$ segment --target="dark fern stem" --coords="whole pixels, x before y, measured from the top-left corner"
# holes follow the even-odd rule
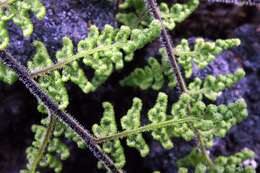
[[[159,20],[162,26],[161,40],[162,44],[166,49],[169,60],[177,80],[178,85],[180,88],[182,92],[186,92],[187,90],[185,82],[183,78],[179,67],[173,51],[173,46],[169,35],[166,29],[163,25],[163,24],[158,6],[155,0],[146,0],[146,3],[152,15],[155,19]]]
[[[85,142],[87,147],[93,154],[98,160],[102,161],[107,169],[110,170],[114,173],[122,173],[123,171],[116,168],[115,164],[113,162],[109,157],[109,156],[104,153],[99,146],[95,141],[94,137],[81,125],[69,114],[59,109],[57,104],[53,102],[51,98],[41,89],[40,89],[38,85],[30,76],[26,68],[17,62],[13,56],[12,58],[12,55],[5,51],[1,51],[0,54],[0,59],[8,66],[16,72],[20,80],[32,94],[42,102],[43,102],[45,106],[49,109],[52,114],[56,116],[81,137]]]

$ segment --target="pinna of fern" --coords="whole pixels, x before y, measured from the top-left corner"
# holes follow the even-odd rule
[[[153,138],[161,143],[164,148],[169,149],[173,147],[172,137],[181,137],[188,141],[192,140],[196,137],[196,130],[199,131],[204,144],[208,147],[212,146],[215,137],[224,137],[225,135],[232,126],[242,121],[247,115],[247,110],[245,101],[241,99],[233,103],[226,105],[214,105],[212,104],[206,105],[203,101],[205,95],[200,88],[197,87],[192,91],[182,94],[177,102],[173,104],[171,114],[167,113],[168,102],[168,98],[166,94],[161,92],[158,95],[155,105],[148,111],[147,115],[150,122],[149,124],[142,126],[140,120],[142,105],[140,98],[134,98],[132,107],[129,110],[126,115],[121,118],[121,126],[124,131],[118,132],[114,116],[114,111],[112,105],[106,102],[104,105],[105,112],[101,120],[100,125],[97,124],[93,125],[93,133],[97,138],[97,142],[103,143],[103,150],[111,155],[119,168],[123,167],[125,162],[125,157],[123,148],[120,142],[120,138],[126,137],[128,146],[136,148],[144,158],[149,152],[149,148],[141,134],[143,132],[150,131]],[[210,85],[212,89],[215,85]],[[196,127],[195,132],[193,127]]]
[[[137,68],[127,76],[119,82],[121,86],[137,87],[143,90],[145,90],[149,88],[151,88],[154,90],[160,90],[163,86],[165,82],[165,77],[167,77],[168,81],[168,87],[172,89],[176,86],[176,81],[174,75],[172,74],[172,70],[169,64],[167,59],[164,57],[162,57],[161,62],[160,64],[156,58],[150,57],[148,60],[148,65],[147,65],[143,68]]]
[[[100,33],[97,27],[91,26],[87,39],[81,40],[78,44],[78,52],[74,55],[72,41],[67,37],[63,37],[63,48],[59,51],[56,54],[57,63],[54,64],[51,60],[45,47],[41,42],[35,40],[34,45],[36,48],[37,56],[35,56],[35,62],[28,63],[28,66],[31,72],[31,76],[34,78],[59,69],[62,71],[61,76],[63,82],[71,81],[80,87],[84,93],[88,93],[94,90],[106,80],[112,72],[114,68],[118,70],[122,69],[124,65],[124,61],[131,61],[136,50],[141,48],[159,36],[160,32],[160,25],[158,21],[154,20],[148,28],[140,29],[131,29],[127,26],[123,26],[119,29],[116,29],[109,25],[106,25],[104,30]],[[2,64],[0,67],[1,73],[0,79],[5,82],[11,84],[16,81],[15,73],[10,70],[9,68]],[[83,69],[78,66],[78,61],[83,58],[83,63],[93,69],[95,73],[92,81],[89,81],[83,73]],[[46,63],[40,64],[41,61]]]
[[[133,101],[133,106],[129,110],[127,115],[122,117],[121,122],[122,127],[127,130],[121,132],[117,132],[116,124],[114,120],[114,112],[111,104],[107,103],[104,103],[105,112],[100,125],[93,125],[93,133],[98,137],[98,141],[103,142],[103,150],[108,153],[109,152],[121,168],[125,162],[125,158],[122,147],[120,144],[119,138],[123,137],[127,137],[127,145],[138,149],[140,153],[143,157],[149,153],[149,149],[140,132],[151,131],[154,138],[162,143],[165,148],[169,149],[174,147],[170,137],[175,136],[182,137],[186,140],[192,140],[195,136],[194,131],[189,127],[188,123],[192,123],[195,127],[201,131],[204,140],[211,146],[212,144],[213,137],[223,137],[229,128],[233,125],[239,122],[246,117],[246,106],[243,100],[238,101],[227,106],[223,105],[218,106],[212,105],[205,106],[201,101],[195,104],[192,110],[194,116],[187,118],[186,113],[187,113],[185,105],[187,105],[188,95],[183,95],[177,103],[173,105],[173,110],[171,115],[166,115],[165,109],[167,105],[167,95],[163,93],[159,93],[155,106],[148,111],[148,117],[151,122],[152,123],[141,127],[140,125],[140,99],[136,98]],[[136,112],[131,111],[138,105],[138,107]],[[135,115],[139,115],[138,117],[133,118]],[[110,114],[107,112],[109,108]],[[209,112],[212,115],[208,116]],[[134,129],[133,126],[137,126]]]
[[[22,29],[23,35],[27,37],[31,35],[33,31],[33,25],[30,18],[29,14],[29,10],[33,12],[37,18],[41,20],[45,16],[46,10],[43,4],[38,0],[25,0],[21,1],[17,0],[15,0],[11,2],[12,4],[4,8],[0,8],[0,31],[1,29],[0,36],[0,50],[4,49],[8,46],[9,42],[9,37],[7,29],[7,22],[11,20],[18,26]]]
[[[138,25],[142,27],[145,26],[149,25],[150,21],[152,20],[148,14],[147,16],[148,10],[145,5],[144,0],[126,0],[121,4],[120,3],[119,8],[121,11],[116,16],[117,20],[121,23],[125,25],[127,25],[133,28],[139,27],[138,26]],[[180,3],[175,3],[171,5],[170,5],[166,3],[162,2],[159,7],[160,8],[162,20],[164,25],[167,29],[172,30],[174,29],[177,23],[181,23],[182,22],[197,8],[199,4],[199,0],[188,0],[188,2],[182,4]]]
[[[225,50],[239,45],[240,41],[237,39],[229,39],[223,40],[219,39],[213,42],[206,41],[200,38],[195,40],[194,48],[192,51],[188,43],[188,40],[183,39],[180,44],[176,46],[175,51],[176,55],[178,56],[177,60],[179,64],[181,64],[185,74],[186,78],[190,78],[192,75],[193,65],[197,66],[201,69],[205,68],[209,63],[215,60],[216,56]],[[169,64],[165,49],[161,48],[160,51],[161,63],[156,59],[152,57],[148,59],[148,64],[143,68],[137,68],[122,80],[120,82],[121,86],[137,87],[143,90],[151,88],[154,90],[160,90],[163,86],[168,80],[168,87],[173,89],[176,85],[176,80],[172,74],[172,70]]]
[[[214,60],[215,60],[216,56],[223,52],[223,51],[240,45],[240,40],[238,39],[227,39],[223,40],[218,38],[215,42],[207,41],[201,38],[197,38],[193,47],[193,50],[186,39],[182,39],[180,44],[176,46],[175,51],[175,52],[178,57],[177,59],[179,64],[181,64],[185,73],[185,78],[190,78],[192,74],[192,63],[196,64],[200,69],[201,69],[205,68],[208,64]]]
[[[177,163],[179,167],[178,173],[188,173],[188,167],[193,166],[195,167],[195,173],[207,173],[205,172],[214,173],[255,173],[253,166],[243,163],[247,160],[253,159],[255,156],[254,152],[248,149],[245,149],[240,152],[234,154],[229,156],[219,156],[215,158],[214,162],[214,166],[210,167],[207,166],[206,161],[206,160],[199,150],[195,149],[193,149],[190,154],[177,162]]]
[[[146,29],[137,29],[131,30],[130,28],[122,26],[121,29],[115,29],[108,25],[106,25],[104,31],[100,33],[98,29],[94,26],[91,27],[88,37],[84,40],[80,41],[78,45],[78,53],[74,55],[72,41],[68,38],[64,36],[62,49],[56,53],[57,63],[53,63],[43,43],[39,41],[35,41],[36,52],[31,61],[28,62],[28,67],[33,77],[37,77],[37,81],[42,89],[58,104],[60,109],[65,110],[69,103],[68,93],[64,83],[70,80],[81,88],[84,93],[93,92],[101,83],[105,81],[112,72],[114,67],[117,69],[123,68],[123,61],[130,61],[135,50],[140,48],[158,36],[160,32],[160,27],[156,21],[151,23],[151,27]],[[62,165],[61,160],[66,160],[69,156],[69,151],[67,146],[60,140],[64,137],[77,143],[79,148],[85,148],[85,145],[78,135],[60,122],[52,119],[50,115],[43,119],[41,125],[33,125],[32,129],[35,134],[35,138],[33,143],[27,150],[28,163],[25,169],[20,172],[35,172],[38,166],[52,168],[56,172],[60,172],[62,169]],[[83,63],[84,63],[94,69],[95,73],[91,83],[87,78],[78,63],[78,58],[83,58]],[[41,102],[38,107],[39,112],[47,114],[47,111]],[[56,147],[49,148],[57,143]],[[61,148],[57,148],[60,144]],[[67,154],[62,154],[63,152]]]
[[[56,57],[58,61],[56,64],[52,64],[44,68],[40,67],[31,71],[33,77],[61,68],[62,70],[62,79],[65,81],[70,80],[81,87],[85,93],[87,93],[94,89],[104,82],[112,72],[114,68],[118,70],[122,69],[124,65],[124,61],[131,61],[136,50],[141,48],[148,43],[152,41],[159,36],[160,32],[160,24],[155,20],[150,24],[148,28],[142,29],[135,29],[131,30],[128,26],[123,26],[119,29],[114,29],[111,25],[106,25],[103,32],[99,33],[99,30],[94,26],[91,27],[87,39],[81,40],[78,44],[78,52],[75,54],[72,53],[73,47],[72,42],[67,39],[69,38],[64,38],[64,46],[62,50],[57,53]],[[89,81],[83,77],[83,71],[76,71],[80,69],[76,63],[82,57],[84,65],[88,66],[94,70],[94,76],[90,83],[86,82]],[[87,87],[85,89],[82,87]]]

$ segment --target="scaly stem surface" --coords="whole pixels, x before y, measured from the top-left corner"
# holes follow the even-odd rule
[[[83,139],[87,147],[93,154],[97,159],[103,162],[105,167],[112,172],[117,173],[122,173],[123,171],[116,168],[114,162],[110,159],[108,155],[104,153],[97,143],[95,141],[94,137],[81,125],[69,114],[59,109],[58,105],[45,93],[31,77],[26,68],[16,61],[16,60],[12,55],[5,51],[1,51],[0,54],[0,59],[8,66],[15,71],[18,76],[20,81],[26,86],[29,91],[47,107],[49,111],[63,122],[82,138]]]

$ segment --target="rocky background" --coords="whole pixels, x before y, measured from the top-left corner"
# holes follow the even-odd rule
[[[259,165],[256,170],[260,173],[260,7],[242,7],[224,4],[211,4],[202,0],[200,7],[183,23],[179,25],[171,34],[174,42],[178,43],[181,38],[189,38],[202,37],[208,39],[239,37],[242,42],[241,46],[225,52],[220,56],[204,70],[194,70],[194,75],[202,77],[208,74],[216,74],[232,72],[239,67],[243,67],[247,73],[246,78],[232,88],[225,91],[218,99],[218,103],[229,103],[240,97],[244,97],[248,103],[249,117],[237,126],[233,127],[225,139],[216,139],[215,146],[210,151],[212,156],[227,155],[237,152],[244,148],[249,148],[256,152],[255,165]],[[9,29],[11,36],[11,44],[7,49],[21,62],[25,64],[35,51],[32,45],[32,40],[39,40],[44,42],[51,56],[60,48],[63,36],[69,36],[76,43],[87,36],[89,24],[94,24],[101,28],[106,24],[118,25],[115,19],[116,7],[103,1],[77,0],[41,0],[47,8],[47,16],[41,21],[36,20],[33,15],[34,33],[30,38],[23,38],[20,29],[10,22]],[[25,88],[19,81],[13,85],[9,86],[0,82],[0,173],[18,173],[20,169],[24,167],[26,163],[25,148],[32,143],[33,135],[30,128],[33,123],[39,123],[42,116],[36,109],[37,101]],[[147,57],[156,55],[160,42],[156,42],[137,52],[135,60],[127,65],[125,69],[112,75],[109,80],[94,93],[86,95],[81,92],[79,88],[72,84],[68,84],[70,99],[70,105],[68,109],[86,128],[90,129],[92,125],[100,120],[102,113],[101,102],[110,101],[114,104],[117,117],[124,115],[131,104],[132,98],[138,95],[144,102],[144,113],[152,106],[157,94],[152,91],[141,91],[128,88],[123,88],[118,85],[118,81],[135,68],[137,64],[144,64]],[[147,158],[142,159],[136,150],[126,147],[127,163],[126,170],[130,173],[150,173],[154,170],[159,170],[165,173],[176,173],[176,167],[175,162],[185,154],[189,153],[194,143],[187,143],[179,139],[175,139],[175,148],[167,151],[162,148],[160,144],[154,141],[148,136],[144,136],[150,144],[151,152]],[[72,142],[66,141],[71,148],[71,157],[64,164],[63,173],[82,172],[92,173],[103,172],[96,169],[96,161],[88,151],[78,149]],[[172,102],[176,99],[176,91],[166,90]],[[44,172],[52,173],[48,169]]]

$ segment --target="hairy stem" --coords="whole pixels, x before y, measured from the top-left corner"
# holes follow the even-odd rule
[[[156,19],[160,21],[162,27],[162,31],[161,35],[162,39],[162,43],[166,49],[167,55],[172,68],[174,73],[175,73],[177,80],[177,82],[182,92],[188,92],[188,90],[184,79],[181,73],[175,56],[173,52],[173,46],[169,35],[166,29],[163,24],[161,17],[160,11],[158,8],[158,6],[155,0],[146,0],[148,7],[151,11],[152,16]],[[191,128],[195,131],[196,137],[198,141],[198,144],[202,153],[204,154],[208,164],[211,168],[214,165],[207,152],[205,146],[203,142],[202,137],[198,130],[196,129],[190,124]],[[191,110],[190,108],[190,104],[189,106],[189,110]]]
[[[114,163],[107,154],[105,154],[96,142],[93,136],[69,114],[59,109],[58,105],[46,94],[30,76],[26,68],[16,61],[12,55],[5,51],[1,51],[0,54],[0,59],[8,66],[15,71],[18,76],[20,81],[25,85],[30,92],[46,106],[51,113],[51,114],[56,116],[58,118],[69,127],[82,138],[86,144],[87,148],[91,151],[96,158],[104,163],[105,167],[112,172],[117,173],[122,173],[123,171],[116,168],[116,167]]]
[[[173,46],[171,42],[171,40],[166,29],[163,24],[161,17],[160,12],[155,1],[153,0],[146,0],[148,7],[151,11],[152,14],[154,18],[160,21],[162,28],[161,36],[162,40],[162,44],[166,49],[170,64],[173,70],[177,80],[179,86],[183,93],[187,91],[187,88],[185,82],[183,78],[180,70],[175,56],[173,52]]]
[[[34,173],[37,167],[37,166],[41,160],[43,156],[44,152],[45,152],[50,140],[53,133],[55,127],[56,121],[57,120],[56,117],[52,116],[49,110],[48,109],[48,113],[50,120],[50,121],[48,125],[47,129],[42,142],[38,152],[37,156],[31,165],[31,169],[32,173]]]
[[[193,118],[188,117],[188,118],[177,120],[170,120],[158,123],[154,123],[143,126],[135,129],[122,131],[122,132],[108,136],[103,137],[95,139],[97,143],[102,143],[110,140],[114,140],[120,138],[126,137],[131,135],[135,135],[140,133],[149,131],[166,127],[171,126],[172,126],[183,123],[191,122],[196,120],[197,119]]]
[[[101,51],[107,50],[120,45],[120,43],[115,43],[115,44],[107,46],[103,46],[99,47],[93,49],[85,50],[74,55],[70,57],[68,57],[63,60],[59,61],[55,64],[53,64],[44,68],[40,69],[36,69],[30,72],[32,73],[30,74],[32,78],[43,75],[52,71],[55,70],[59,69],[72,62],[79,59],[95,53]]]

